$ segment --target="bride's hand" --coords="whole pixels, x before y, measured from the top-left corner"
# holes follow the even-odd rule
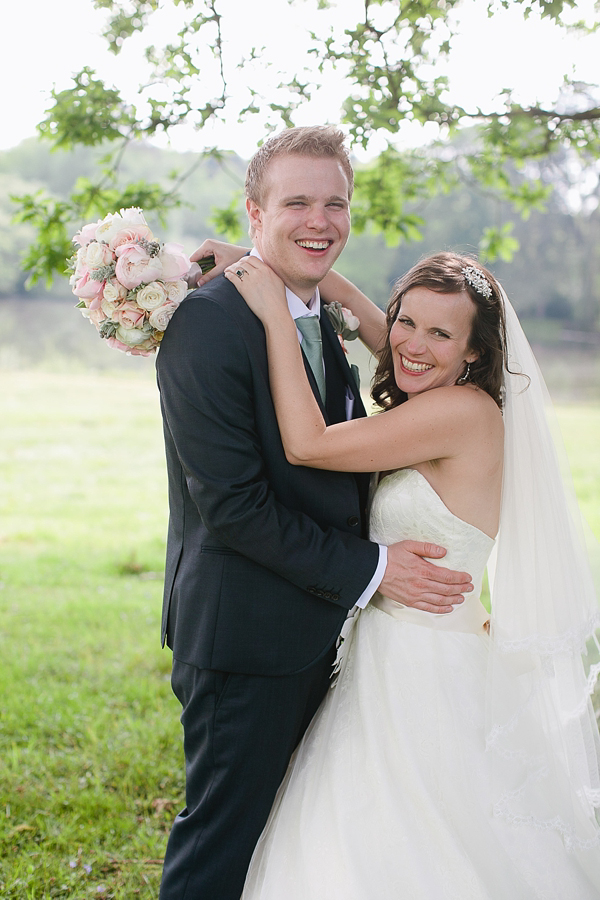
[[[256,257],[244,257],[233,265],[227,267],[224,272],[225,277],[235,286],[250,308],[263,323],[267,320],[271,321],[281,315],[289,315],[286,299],[284,283],[274,271],[266,264]]]
[[[249,248],[212,239],[206,239],[194,252],[190,257],[192,265],[186,276],[189,288],[201,287],[223,272],[226,266],[232,264],[247,252]],[[198,261],[211,258],[214,260],[214,267],[203,273]]]

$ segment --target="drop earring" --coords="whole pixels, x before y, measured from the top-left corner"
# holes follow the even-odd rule
[[[465,384],[468,381],[470,372],[470,363],[467,363],[467,367],[465,371],[461,377],[457,379],[456,384],[459,385]]]

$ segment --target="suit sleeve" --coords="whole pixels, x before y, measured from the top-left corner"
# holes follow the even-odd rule
[[[165,421],[176,448],[190,494],[209,533],[230,548],[250,558],[302,588],[314,592],[314,585],[327,586],[326,598],[349,609],[367,587],[377,567],[379,551],[378,545],[334,528],[321,527],[309,517],[278,502],[268,482],[257,428],[253,379],[257,375],[250,361],[250,351],[239,320],[218,301],[204,296],[185,301],[177,311],[166,332],[157,360],[157,372]]]

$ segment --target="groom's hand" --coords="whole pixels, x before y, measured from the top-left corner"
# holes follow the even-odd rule
[[[223,272],[225,267],[236,262],[243,256],[248,253],[249,248],[231,244],[212,239],[207,239],[194,252],[190,257],[192,265],[186,277],[189,288],[201,287]],[[210,258],[214,258],[214,267],[207,271],[203,272],[201,267],[198,263],[199,260]]]
[[[378,590],[387,597],[406,606],[434,613],[443,613],[452,612],[453,606],[464,602],[463,594],[474,590],[470,575],[440,567],[428,561],[425,557],[436,559],[442,558],[447,552],[444,548],[432,544],[413,541],[403,541],[388,547],[388,561],[384,576]]]

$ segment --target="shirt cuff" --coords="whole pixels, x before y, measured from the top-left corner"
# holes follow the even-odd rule
[[[357,601],[356,604],[359,608],[364,609],[373,595],[377,590],[384,576],[387,563],[387,554],[388,548],[384,545],[379,545],[379,559],[377,567],[373,576],[366,588]]]

